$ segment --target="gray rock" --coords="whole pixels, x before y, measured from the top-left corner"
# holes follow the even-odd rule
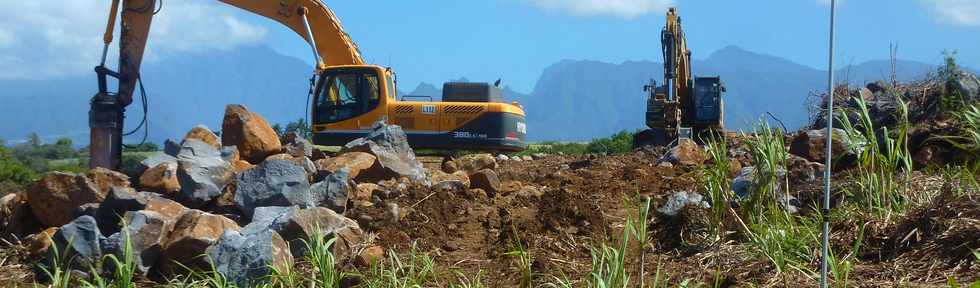
[[[121,226],[120,220],[122,220],[126,213],[130,211],[136,211],[144,209],[148,200],[146,196],[138,194],[130,190],[116,187],[112,187],[105,200],[100,205],[95,217],[99,225],[100,231],[106,235],[110,235],[119,231]]]
[[[748,167],[743,167],[735,178],[732,183],[732,190],[739,199],[745,199],[751,196],[756,190],[760,189],[758,176],[760,177],[756,167],[750,166]],[[781,183],[785,180],[787,173],[785,169],[780,168],[775,174],[776,179],[775,180],[776,183]],[[775,185],[775,192],[781,192],[782,185]]]
[[[177,175],[181,188],[177,195],[176,199],[187,207],[196,208],[202,207],[221,194],[225,186],[230,182],[234,173],[232,165],[220,158],[220,154],[212,147],[199,141],[194,140],[204,146],[195,148],[210,149],[210,152],[195,151],[207,156],[199,156],[189,155],[190,150],[186,150],[178,158],[178,166]]]
[[[520,158],[524,161],[531,161],[535,160],[529,155],[520,156],[522,157]]]
[[[310,196],[313,202],[314,206],[326,207],[340,214],[344,214],[346,211],[348,199],[353,188],[350,184],[349,173],[347,168],[342,168],[338,171],[331,174],[323,181],[312,185],[310,189]]]
[[[171,139],[166,139],[164,142],[164,153],[173,157],[177,157],[181,150],[181,144]]]
[[[777,198],[777,202],[782,209],[791,214],[799,214],[799,207],[802,206],[802,202],[792,195],[780,194]]]
[[[155,212],[154,211],[134,211],[126,213],[125,217],[127,225],[126,229],[122,231],[114,233],[105,240],[102,245],[103,253],[107,255],[111,254],[116,256],[118,259],[123,260],[126,254],[125,237],[127,233],[130,238],[130,247],[136,266],[137,272],[145,275],[156,263],[162,252],[162,245],[168,232],[168,220],[165,216]],[[110,260],[105,265],[110,272],[115,268]]]
[[[500,154],[495,158],[499,161],[506,161],[510,160],[510,157],[504,154]]]
[[[670,196],[665,204],[657,209],[658,212],[664,215],[671,216],[676,216],[687,207],[710,208],[710,204],[703,200],[703,196],[697,193],[682,191]]]
[[[274,206],[289,206],[298,205],[302,207],[310,207],[314,205],[310,193],[310,186],[306,172],[303,168],[288,160],[269,160],[263,162],[256,167],[240,173],[235,179],[236,183],[235,204],[249,218],[257,207]]]
[[[219,149],[219,152],[222,159],[226,161],[231,162],[232,160],[236,160],[236,155],[240,155],[238,151],[237,146],[233,145],[231,146],[224,146]]]
[[[251,229],[276,229],[278,221],[281,217],[284,219],[290,217],[301,209],[299,206],[291,206],[287,207],[281,206],[270,206],[266,207],[259,207],[254,210],[251,222],[242,230],[247,231]]]
[[[542,159],[548,157],[548,154],[542,153],[535,153],[531,155],[533,159],[534,158],[536,160]]]
[[[743,199],[747,197],[757,189],[756,176],[756,171],[755,167],[749,166],[742,168],[734,179],[732,185],[732,190],[736,196]]]
[[[183,157],[208,157],[221,158],[222,154],[219,150],[209,144],[200,140],[191,138],[183,141],[180,146],[180,150],[176,157],[180,158]]]
[[[286,153],[294,157],[305,157],[309,158],[313,156],[313,144],[307,140],[301,137],[296,137],[292,142],[284,146]]]
[[[384,179],[396,178],[402,176],[408,176],[412,181],[423,182],[428,182],[428,178],[422,165],[416,158],[414,152],[408,143],[406,135],[400,126],[394,125],[387,125],[383,121],[379,121],[374,127],[372,132],[362,138],[356,139],[348,143],[341,149],[340,153],[352,152],[356,151],[369,153],[376,156],[381,167],[385,175],[378,175]]]
[[[83,271],[87,271],[89,267],[95,267],[102,256],[101,244],[104,240],[104,237],[99,230],[96,219],[90,216],[82,216],[60,227],[52,238],[53,247],[57,250],[59,255],[55,255],[55,249],[50,249],[47,256],[44,261],[44,265],[49,267],[57,261],[62,261],[67,260],[69,265],[75,269],[79,269]],[[61,262],[62,268],[67,263]]]
[[[293,258],[288,249],[284,240],[276,232],[269,230],[254,231],[253,233],[246,233],[230,230],[226,230],[216,244],[208,249],[207,256],[217,272],[222,274],[226,279],[240,287],[248,287],[265,278],[272,273],[271,265],[280,269],[287,268],[293,264]]]
[[[951,83],[951,88],[962,96],[966,101],[980,100],[980,80],[974,75],[965,72],[961,72],[958,76],[956,80]]]

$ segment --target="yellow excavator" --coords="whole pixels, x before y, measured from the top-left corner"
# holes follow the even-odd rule
[[[634,135],[634,147],[651,145],[666,146],[682,138],[701,140],[711,133],[721,133],[724,127],[724,106],[722,94],[725,90],[720,77],[692,77],[691,52],[687,46],[686,38],[681,26],[681,19],[674,8],[669,8],[666,14],[666,24],[661,33],[662,54],[664,61],[664,77],[662,85],[658,85],[653,79],[650,84],[644,86],[644,91],[649,92],[645,124],[650,128]]]
[[[484,150],[493,151],[520,151],[526,148],[526,129],[524,109],[516,103],[506,103],[497,84],[458,82],[444,83],[443,102],[434,102],[431,96],[416,97],[417,101],[398,99],[395,74],[390,68],[366,64],[357,46],[343,28],[337,16],[321,0],[220,0],[222,2],[276,21],[292,30],[309,43],[317,61],[310,89],[312,103],[310,112],[314,144],[331,146],[344,144],[368,133],[375,122],[382,120],[402,126],[412,147],[421,148]],[[106,30],[101,64],[95,68],[100,91],[91,99],[90,117],[91,139],[91,167],[117,168],[121,158],[124,112],[131,103],[137,87],[145,98],[139,71],[153,16],[162,10],[162,0],[113,0]],[[117,15],[121,15],[118,72],[106,68],[106,58],[112,38]],[[108,77],[118,79],[118,90],[110,93],[108,86]]]

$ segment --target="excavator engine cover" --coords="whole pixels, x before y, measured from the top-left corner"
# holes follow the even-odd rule
[[[462,82],[448,82],[443,85],[443,90],[442,101],[449,102],[495,102],[500,103],[504,102],[501,89],[488,83]]]
[[[724,89],[720,77],[695,77],[693,88],[695,119],[697,123],[702,125],[719,123],[721,115],[721,96]]]

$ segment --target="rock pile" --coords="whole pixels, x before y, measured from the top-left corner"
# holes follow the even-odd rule
[[[128,248],[134,253],[138,273],[169,277],[193,269],[214,269],[236,284],[244,286],[269,275],[271,267],[290,267],[298,257],[305,257],[305,242],[320,234],[338,238],[332,249],[340,261],[371,263],[376,255],[359,255],[360,251],[376,252],[384,249],[369,244],[357,222],[345,216],[349,207],[368,205],[406,190],[409,185],[428,185],[431,180],[411,149],[400,127],[378,123],[366,137],[352,141],[331,157],[315,149],[311,143],[294,135],[280,139],[263,118],[241,105],[228,105],[220,138],[205,126],[195,126],[181,142],[168,141],[164,152],[143,160],[133,184],[125,174],[103,169],[94,169],[85,174],[53,172],[43,176],[24,193],[11,194],[0,199],[0,221],[5,231],[23,231],[32,253],[43,258],[42,265],[52,265],[60,259],[70,259],[72,268],[83,272],[100,271],[110,273],[114,268],[102,255],[123,255]],[[500,185],[495,173],[496,163],[493,157],[481,155],[478,159],[467,162],[459,172],[433,175],[438,182],[454,181],[460,189],[477,188],[496,194]],[[9,229],[13,222],[26,223],[22,218],[33,218],[37,227]]]

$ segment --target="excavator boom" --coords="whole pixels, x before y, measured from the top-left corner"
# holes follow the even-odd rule
[[[162,9],[158,0],[113,0],[110,10],[109,19],[104,37],[105,45],[101,64],[95,68],[98,77],[99,91],[91,100],[90,117],[91,167],[103,167],[113,169],[120,165],[125,108],[133,102],[133,96],[139,84],[140,68],[154,15]],[[290,28],[314,47],[319,62],[316,69],[321,70],[328,66],[343,65],[363,65],[364,61],[356,45],[344,30],[335,14],[319,0],[293,0],[271,1],[237,0],[220,0],[225,3],[274,20]],[[121,7],[119,65],[117,72],[106,67],[105,61],[114,28],[116,15],[120,14]],[[108,85],[110,77],[118,79],[118,88],[116,92],[109,92]],[[317,29],[306,29],[313,26]]]

